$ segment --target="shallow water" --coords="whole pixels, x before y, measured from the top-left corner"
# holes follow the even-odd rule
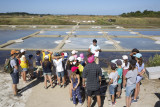
[[[70,31],[65,30],[67,31],[63,30],[65,31],[44,31],[41,33],[37,35],[67,35],[67,33],[65,33]]]
[[[7,41],[12,40],[18,39],[29,35],[39,30],[0,30],[0,44],[6,43]]]
[[[126,49],[130,49],[137,48],[143,50],[160,50],[160,44],[155,44],[155,41],[151,40],[152,39],[142,38],[113,38],[114,40],[119,41],[120,41],[120,46]]]
[[[57,41],[64,39],[60,37],[53,38],[49,37],[51,38],[47,37],[30,37],[32,38],[25,39],[24,42],[20,43],[16,43],[8,46],[4,48],[18,48],[33,49],[51,49],[55,48],[58,44],[54,42]]]
[[[108,35],[117,36],[139,36],[136,34],[132,34],[128,31],[107,31],[108,33],[107,32]]]
[[[160,36],[160,31],[136,31],[134,32],[139,32],[141,34],[151,36]]]
[[[98,33],[100,31],[75,31],[74,35],[103,35]]]
[[[72,42],[68,43],[66,43],[63,47],[63,49],[88,49],[90,45],[91,45],[94,38],[70,38],[68,39]],[[108,40],[104,38],[96,38],[99,46],[101,47],[99,48],[106,49],[115,49],[115,47],[114,46],[110,44],[107,44],[104,42]]]

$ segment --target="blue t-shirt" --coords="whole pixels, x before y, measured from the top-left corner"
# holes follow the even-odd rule
[[[122,68],[118,68],[117,71],[119,76],[120,76],[118,80],[118,84],[121,84],[122,82],[122,77],[123,69]]]
[[[37,56],[35,57],[36,61],[36,65],[38,66],[42,66],[41,65],[40,61],[42,61],[41,56]]]

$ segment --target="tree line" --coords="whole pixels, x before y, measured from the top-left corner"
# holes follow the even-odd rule
[[[25,12],[8,12],[6,13],[0,13],[0,15],[11,15],[20,16],[18,15],[24,16],[28,16],[26,15],[33,16],[40,16],[51,15],[49,14],[33,14]]]
[[[120,16],[125,17],[160,17],[160,11],[154,11],[144,10],[143,12],[139,11],[126,13],[121,14]]]

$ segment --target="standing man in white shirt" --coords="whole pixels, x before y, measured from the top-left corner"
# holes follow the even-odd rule
[[[98,64],[99,64],[99,52],[101,52],[101,48],[97,45],[97,40],[95,38],[93,41],[93,44],[89,46],[88,52],[92,52],[90,53],[94,54],[95,59],[95,63]]]

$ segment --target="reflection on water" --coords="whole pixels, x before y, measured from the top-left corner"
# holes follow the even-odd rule
[[[7,41],[12,40],[18,39],[29,35],[39,30],[0,30],[0,45],[7,42]]]
[[[55,38],[51,38],[47,37],[49,38],[45,37],[33,37],[29,38],[25,40],[23,41],[25,42],[20,43],[16,43],[8,46],[4,48],[21,48],[36,49],[51,49],[55,48],[58,44],[54,42],[56,41],[64,39],[60,37]]]
[[[77,31],[73,34],[78,35],[102,35],[102,33],[97,33],[100,31]]]
[[[160,36],[160,31],[136,31],[134,32],[139,32],[141,34],[150,36],[155,35],[156,36]]]
[[[137,34],[133,34],[133,32],[123,31],[107,31],[108,33],[108,35],[117,36],[139,36]]]
[[[160,48],[160,44],[156,44],[155,41],[151,40],[152,39],[142,38],[112,38],[115,39],[113,40],[120,41],[121,48],[122,47],[126,49],[131,49],[136,48],[144,50],[159,50]]]
[[[37,35],[67,35],[67,33],[65,33],[69,31],[43,31],[44,32],[39,32],[41,33]]]

